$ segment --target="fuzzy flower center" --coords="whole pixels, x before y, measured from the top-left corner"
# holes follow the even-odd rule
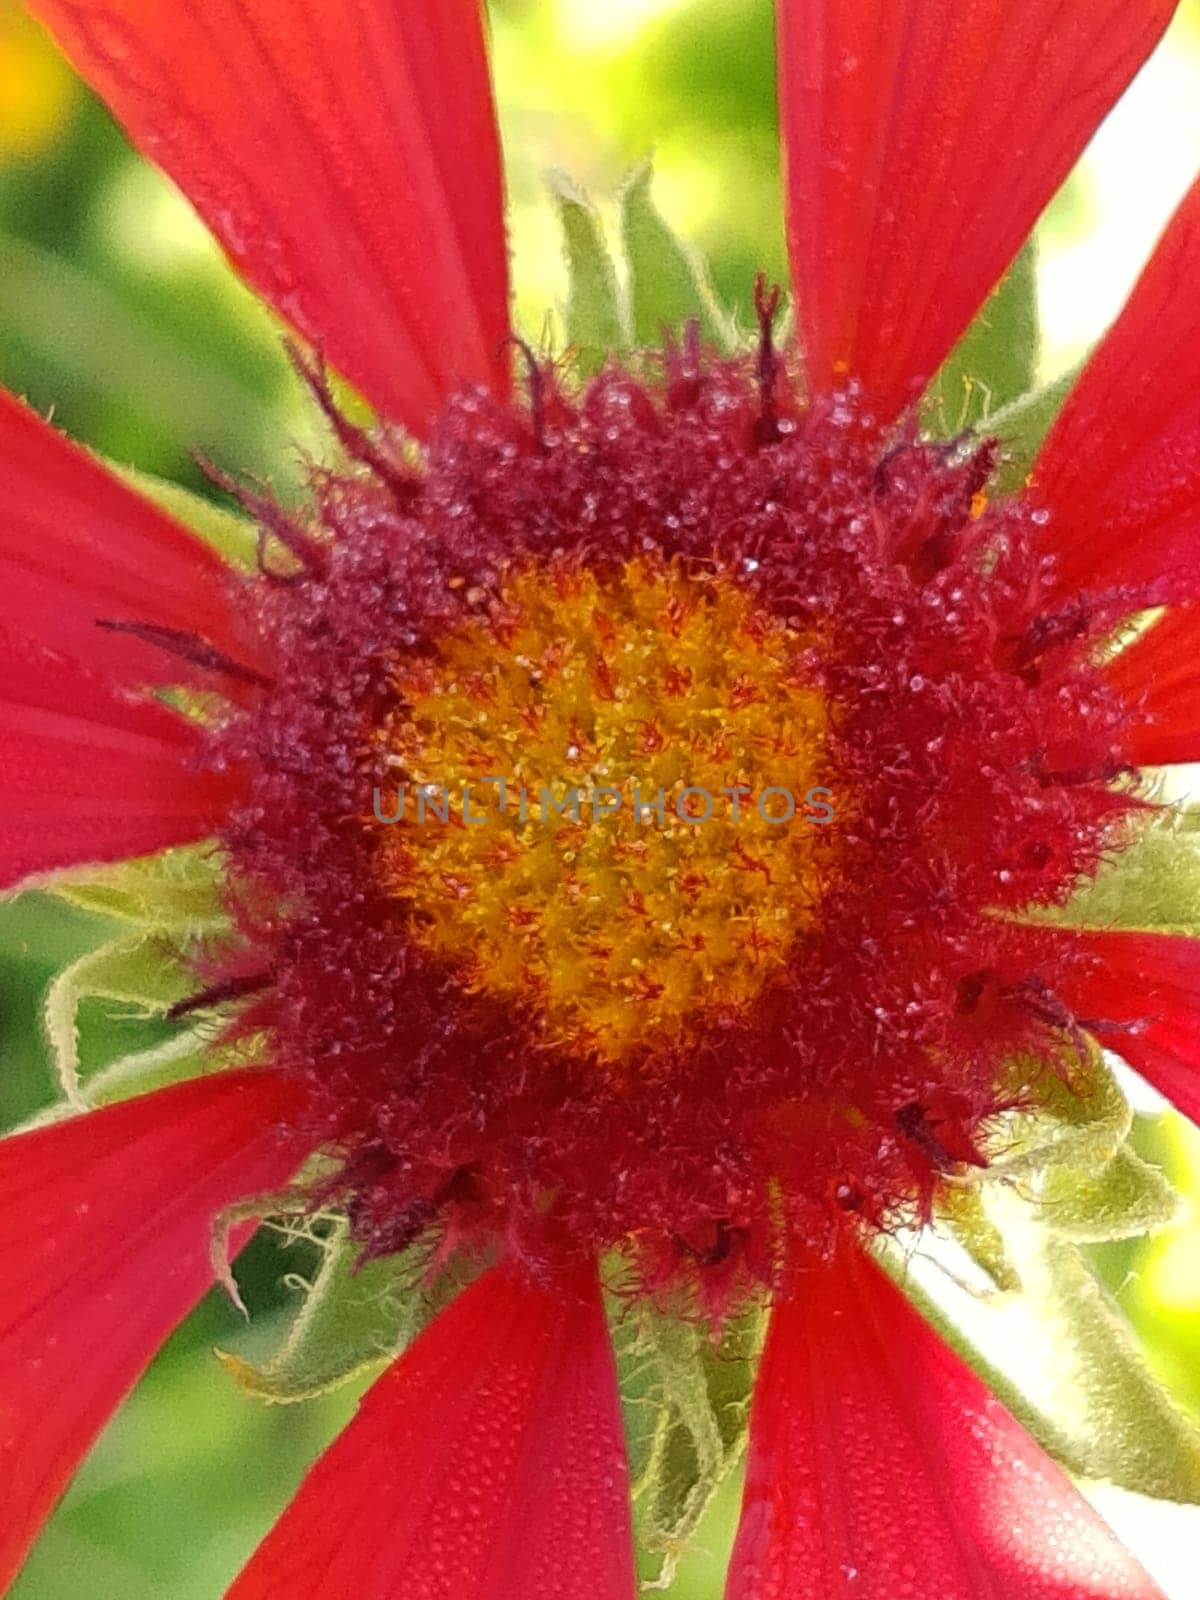
[[[676,1046],[720,1012],[741,1013],[783,969],[790,951],[819,914],[821,856],[837,806],[821,775],[828,708],[813,680],[817,642],[762,608],[728,574],[653,556],[598,569],[563,559],[513,571],[487,610],[448,632],[424,658],[400,660],[393,675],[394,705],[378,731],[383,763],[398,781],[377,798],[380,872],[388,894],[405,907],[413,940],[452,965],[467,986],[522,1006],[545,1041],[615,1064],[656,1045]]]
[[[313,1132],[340,1155],[337,1190],[371,1253],[498,1238],[535,1260],[628,1249],[647,1285],[703,1272],[723,1301],[770,1277],[790,1240],[820,1252],[852,1213],[871,1229],[924,1219],[958,1167],[985,1159],[1011,1106],[1038,1103],[1081,1027],[1061,993],[1071,975],[1058,945],[1030,915],[1060,907],[1123,839],[1142,802],[1121,780],[1125,709],[1096,659],[1105,610],[1051,608],[1039,513],[1020,499],[984,499],[995,450],[879,430],[854,393],[806,406],[765,342],[757,358],[722,363],[685,348],[571,389],[538,367],[526,404],[466,391],[447,406],[418,465],[388,436],[356,442],[357,468],[316,477],[310,528],[265,523],[305,564],[301,574],[269,564],[253,598],[273,671],[270,688],[219,731],[214,760],[252,775],[223,839],[236,870],[236,910],[269,988],[238,1026],[269,1031],[274,1058],[303,1072],[314,1090]]]

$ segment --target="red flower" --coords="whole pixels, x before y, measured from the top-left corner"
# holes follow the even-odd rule
[[[0,622],[8,647],[3,882],[218,836],[237,936],[191,1005],[237,1004],[227,1035],[268,1041],[265,1066],[214,1075],[12,1139],[1,1186],[32,1233],[9,1250],[0,1327],[0,1577],[6,1582],[102,1420],[209,1280],[207,1229],[229,1202],[279,1187],[314,1150],[329,1156],[311,1202],[342,1207],[366,1253],[495,1260],[379,1381],[234,1587],[234,1596],[614,1600],[633,1594],[627,1475],[596,1261],[621,1251],[637,1296],[695,1295],[716,1320],[769,1293],[776,1304],[754,1405],[745,1509],[729,1582],[730,1599],[1114,1600],[1157,1592],[1056,1469],[895,1290],[868,1255],[878,1234],[927,1219],[951,1180],[991,1160],[1006,1112],[1067,1088],[1087,1031],[1109,1041],[1193,1116],[1200,1110],[1200,1025],[1192,943],[1165,935],[1070,932],[1044,924],[1150,808],[1127,778],[1134,764],[1198,759],[1192,621],[1200,561],[1200,339],[1191,308],[1200,250],[1200,189],[1187,199],[1120,321],[1087,367],[1020,497],[987,497],[995,445],[922,440],[908,413],[1175,9],[1155,0],[780,0],[780,86],[801,354],[774,346],[775,302],[760,289],[758,352],[722,361],[687,337],[579,386],[528,355],[528,398],[513,400],[499,159],[477,0],[30,0],[139,144],[183,186],[253,285],[378,408],[370,435],[339,414],[318,363],[301,362],[347,461],[318,475],[299,518],[246,495],[262,529],[260,573],[243,578],[12,399],[0,407]],[[402,781],[414,811],[471,789],[482,819],[395,815],[380,792]],[[1168,611],[1121,654],[1103,649],[1117,625],[1155,605]]]

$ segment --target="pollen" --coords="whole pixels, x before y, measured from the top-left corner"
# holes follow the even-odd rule
[[[512,570],[487,603],[418,658],[398,659],[392,674],[392,703],[377,728],[377,767],[396,779],[375,814],[380,879],[413,940],[447,964],[463,985],[514,1005],[544,1044],[620,1068],[686,1043],[723,1015],[735,1020],[764,995],[818,919],[836,804],[822,777],[829,708],[818,682],[820,641],[761,608],[731,574],[663,558],[639,557],[604,568],[566,560]]]

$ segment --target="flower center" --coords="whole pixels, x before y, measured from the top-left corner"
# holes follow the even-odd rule
[[[377,730],[380,756],[397,785],[376,795],[379,873],[388,895],[405,908],[412,939],[451,965],[468,987],[520,1005],[543,1042],[614,1063],[684,1041],[700,1022],[740,1013],[761,995],[817,914],[835,797],[821,782],[828,706],[814,680],[817,642],[757,605],[729,574],[661,558],[639,557],[601,569],[566,560],[513,570],[488,608],[441,637],[428,656],[400,659],[393,672],[394,705]]]

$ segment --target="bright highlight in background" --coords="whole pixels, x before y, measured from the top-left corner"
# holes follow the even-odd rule
[[[682,6],[687,0],[558,0],[555,7],[558,34],[575,49],[584,51],[621,48],[636,41],[638,35],[648,25]]]

